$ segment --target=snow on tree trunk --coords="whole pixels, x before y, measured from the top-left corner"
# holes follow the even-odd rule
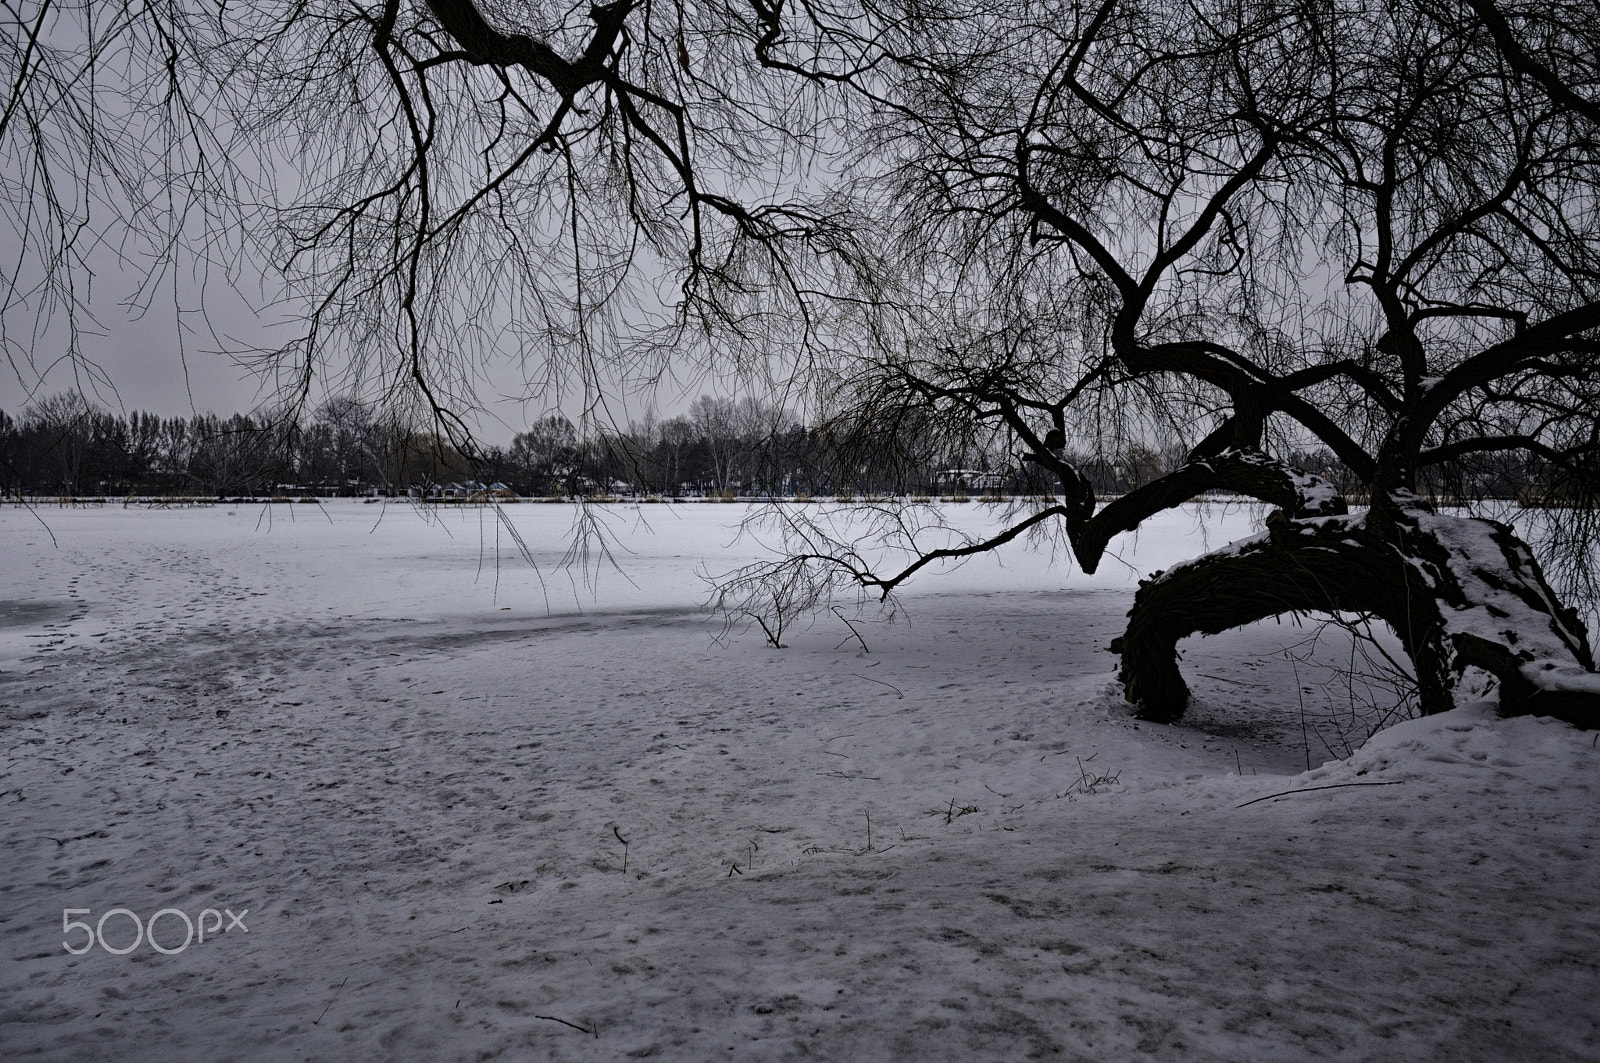
[[[1440,515],[1414,497],[1398,497],[1380,513],[1290,519],[1277,510],[1267,520],[1269,530],[1142,581],[1124,635],[1111,646],[1122,655],[1121,677],[1127,697],[1146,718],[1172,721],[1182,716],[1190,693],[1177,664],[1176,643],[1193,634],[1211,634],[1289,612],[1368,612],[1383,618],[1396,633],[1414,665],[1424,714],[1450,710],[1464,669],[1474,665],[1497,677],[1501,713],[1550,715],[1587,727],[1600,726],[1600,681],[1584,630],[1575,612],[1559,602],[1528,548],[1507,525],[1490,520]]]
[[[1409,511],[1415,524],[1396,523],[1419,558],[1412,563],[1432,587],[1455,674],[1470,665],[1481,668],[1498,678],[1501,714],[1554,716],[1587,727],[1600,726],[1600,677],[1578,612],[1565,606],[1546,581],[1529,547],[1506,525],[1496,521],[1443,516],[1418,505]]]

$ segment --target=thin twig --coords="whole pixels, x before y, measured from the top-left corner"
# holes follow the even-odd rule
[[[1395,780],[1380,782],[1352,782],[1296,789],[1268,795],[1247,801],[1234,808],[1242,808],[1252,804],[1273,799],[1279,797],[1314,791],[1347,787],[1379,786],[1399,785],[1407,780]]]
[[[895,691],[900,700],[904,698],[903,692],[892,684],[874,679],[854,673],[849,673],[854,677],[883,685]]]
[[[334,994],[319,1016],[317,1020],[313,1020],[312,1025],[317,1025],[327,1013],[348,981],[348,974],[337,988]]]
[[[860,644],[864,653],[870,653],[870,650],[854,624],[847,618],[843,614],[836,606],[831,610],[847,627],[851,633],[851,637],[854,637]],[[839,643],[836,649],[843,646],[850,639],[847,638]]]

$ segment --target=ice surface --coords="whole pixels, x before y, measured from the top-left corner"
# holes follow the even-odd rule
[[[744,506],[644,506],[611,513],[616,569],[558,570],[575,511],[555,504],[505,508],[544,577],[527,568],[495,513],[341,504],[42,511],[57,544],[28,512],[0,511],[0,725],[2,1057],[72,1060],[1010,1060],[1033,1057],[1091,1060],[1574,1060],[1599,1058],[1600,894],[1594,736],[1540,719],[1499,720],[1482,705],[1389,728],[1356,752],[1318,724],[1344,695],[1315,664],[1275,652],[1304,633],[1272,624],[1183,645],[1198,703],[1185,727],[1136,724],[1116,695],[1109,653],[1139,576],[1252,531],[1248,511],[1165,514],[1091,578],[1015,546],[910,584],[903,622],[858,624],[870,654],[827,614],[774,650],[748,631],[718,645],[698,571],[726,571],[759,555],[731,534]],[[173,953],[65,952],[61,910],[120,908],[148,918],[159,910],[248,909],[247,926]],[[977,532],[994,514],[975,504],[952,511]]]

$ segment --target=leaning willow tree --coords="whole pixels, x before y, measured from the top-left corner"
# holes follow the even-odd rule
[[[935,424],[955,438],[1002,434],[1059,492],[990,538],[928,546],[926,521],[882,512],[866,547],[826,522],[787,518],[791,558],[745,574],[743,608],[782,607],[847,584],[886,595],[930,562],[989,550],[1048,525],[1092,573],[1113,537],[1207,490],[1226,490],[1270,504],[1265,532],[1161,573],[1140,586],[1116,651],[1127,696],[1150,719],[1177,719],[1190,695],[1177,663],[1178,640],[1290,612],[1375,615],[1393,629],[1413,662],[1423,712],[1447,710],[1468,668],[1494,676],[1502,709],[1600,725],[1600,681],[1583,624],[1510,525],[1436,508],[1429,496],[1508,456],[1542,471],[1545,562],[1569,594],[1586,589],[1600,443],[1600,9],[1591,3],[1496,8],[1487,0],[984,3],[951,2],[850,10],[824,34],[790,38],[780,12],[758,54],[818,83],[843,83],[879,104],[853,172],[894,242],[908,322],[856,361],[854,394],[835,411],[842,430],[884,450],[883,423]],[[1073,453],[1089,452],[1110,433],[1128,440],[1187,439],[1187,456],[1166,474],[1102,505]],[[1321,445],[1362,484],[1360,512],[1324,478],[1286,463],[1283,454]],[[883,546],[899,547],[900,562],[883,565]]]
[[[925,548],[916,515],[879,507],[874,534],[912,556],[889,571],[834,526],[789,515],[790,556],[730,583],[728,594],[785,610],[845,585],[886,595],[933,560],[976,553],[1052,526],[1090,571],[1116,535],[1208,488],[1235,491],[1274,505],[1267,532],[1172,569],[1140,587],[1119,649],[1128,697],[1152,718],[1176,718],[1189,696],[1175,660],[1178,640],[1287,612],[1363,612],[1386,620],[1412,656],[1425,712],[1448,708],[1468,667],[1497,677],[1502,708],[1600,724],[1600,679],[1571,595],[1587,582],[1596,486],[1600,256],[1600,7],[1587,2],[1497,5],[1491,0],[1035,0],[894,0],[793,4],[787,0],[621,1],[582,9],[528,0],[330,0],[232,5],[190,0],[36,0],[6,9],[0,203],[21,248],[8,265],[3,338],[14,370],[26,372],[36,339],[85,320],[81,282],[108,243],[148,264],[138,302],[203,267],[242,287],[267,277],[304,326],[294,341],[259,355],[293,395],[330,373],[427,408],[453,432],[481,365],[522,358],[530,386],[577,377],[602,417],[610,383],[655,380],[684,362],[814,394],[842,438],[875,452],[1002,437],[1060,493],[990,539]],[[1489,460],[1511,457],[1543,471],[1550,517],[1541,560],[1508,525],[1435,510],[1427,493]],[[1073,457],[1114,436],[1147,444],[1186,439],[1187,459],[1128,495],[1101,505]],[[1365,509],[1283,455],[1323,445],[1364,485]]]

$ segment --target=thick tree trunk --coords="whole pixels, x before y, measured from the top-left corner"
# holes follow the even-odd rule
[[[1393,628],[1414,664],[1423,712],[1434,713],[1454,708],[1456,687],[1466,666],[1480,667],[1498,678],[1501,713],[1552,715],[1586,727],[1600,726],[1600,681],[1582,624],[1551,590],[1527,546],[1505,524],[1481,519],[1441,516],[1415,500],[1403,499],[1377,521],[1364,514],[1290,520],[1277,511],[1268,520],[1268,531],[1154,576],[1140,585],[1124,636],[1112,645],[1121,655],[1126,696],[1146,718],[1173,721],[1183,713],[1190,694],[1177,665],[1176,644],[1186,636],[1218,632],[1288,612],[1370,612],[1382,618]]]

